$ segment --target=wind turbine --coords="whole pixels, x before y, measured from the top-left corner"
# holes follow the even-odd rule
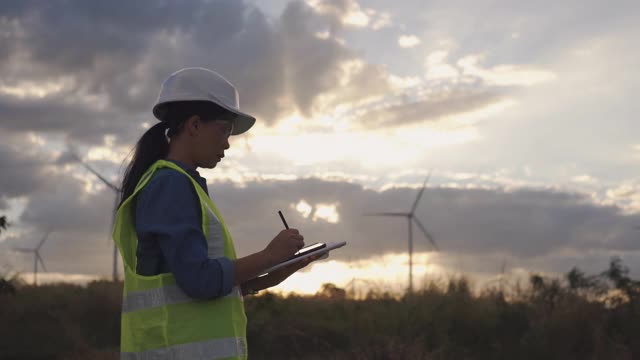
[[[423,184],[422,188],[419,192],[412,207],[410,212],[406,213],[402,212],[392,212],[370,213],[365,213],[364,216],[377,216],[400,217],[406,217],[408,222],[408,238],[409,260],[409,285],[408,290],[411,295],[413,292],[413,280],[412,269],[413,263],[412,259],[413,249],[413,236],[412,225],[414,222],[418,226],[425,236],[431,243],[434,249],[438,252],[438,248],[433,238],[419,220],[414,215],[420,199],[425,189],[431,174],[430,171]]]
[[[116,210],[118,205],[119,195],[121,191],[118,187],[109,181],[79,157],[73,148],[69,145],[68,147],[70,155],[77,161],[87,170],[93,174],[107,186],[115,192],[114,200],[114,204],[112,213],[111,224],[111,229],[113,228],[115,221]],[[113,261],[112,278],[114,282],[118,281],[118,272],[117,268],[118,260],[118,251],[117,246],[115,242],[113,242]]]
[[[48,230],[40,242],[35,249],[21,248],[13,248],[14,251],[26,253],[34,253],[34,285],[37,285],[38,263],[40,263],[45,272],[47,271],[46,267],[42,258],[40,255],[39,251],[42,246],[51,232],[51,230]]]

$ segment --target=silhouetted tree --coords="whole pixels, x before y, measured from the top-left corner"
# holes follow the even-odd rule
[[[326,283],[324,284],[323,284],[319,292],[318,291],[318,295],[329,298],[334,299],[340,299],[342,300],[346,298],[346,292],[344,289],[340,288],[335,285],[331,283]]]
[[[549,315],[553,312],[560,297],[564,289],[558,279],[546,279],[542,276],[538,274],[534,274],[530,276],[530,282],[532,289],[532,299],[533,301],[542,305],[547,315]]]
[[[16,290],[15,286],[14,285],[11,280],[5,280],[3,274],[0,274],[0,295],[5,294],[15,294]],[[6,219],[6,215],[5,217],[4,215],[0,217],[0,234],[4,229],[5,231],[8,225],[9,225]]]
[[[596,297],[605,294],[608,289],[605,283],[601,281],[600,276],[596,275],[588,276],[575,266],[565,275],[570,291],[576,294],[590,298]]]
[[[14,285],[11,281],[0,278],[0,295],[5,294],[15,295],[16,293],[16,289]]]
[[[4,229],[5,231],[8,225],[9,225],[6,219],[6,216],[1,216],[0,219],[0,234]]]
[[[640,281],[634,281],[629,276],[629,269],[622,264],[622,260],[618,256],[611,258],[609,268],[601,274],[601,275],[609,280],[613,284],[614,288],[620,291],[624,295],[625,299],[621,299],[624,301],[635,302],[640,299]]]

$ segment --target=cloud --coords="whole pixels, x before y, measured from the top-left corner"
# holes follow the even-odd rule
[[[35,156],[25,149],[33,145],[24,137],[17,137],[13,139],[7,133],[0,136],[0,169],[2,169],[2,176],[0,176],[0,203],[3,209],[6,205],[6,200],[10,198],[24,196],[44,186],[46,181],[42,166],[46,164],[47,159],[40,156]]]
[[[447,63],[448,52],[443,50],[439,50],[428,54],[425,61],[426,75],[427,79],[433,80],[448,79],[457,79],[460,75],[460,70],[450,64]]]
[[[486,81],[489,85],[504,86],[513,86],[518,85],[525,86],[529,86],[554,80],[556,76],[553,72],[537,69],[532,67],[512,65],[501,65],[490,68],[484,68],[479,64],[483,57],[472,55],[463,58],[458,61],[458,65],[462,68],[462,74],[467,75],[476,76]]]
[[[479,79],[488,87],[529,86],[535,85],[551,81],[557,78],[556,74],[551,71],[541,69],[531,66],[508,64],[502,64],[487,68],[481,64],[487,56],[480,54],[467,55],[459,59],[453,64],[448,62],[449,52],[444,50],[438,50],[427,55],[425,63],[426,75],[427,79],[434,80],[457,80],[467,78],[474,78]]]
[[[32,193],[20,218],[21,223],[33,225],[39,228],[47,228],[52,227],[61,231],[82,231],[89,234],[100,228],[106,229],[111,220],[109,209],[113,207],[115,194],[111,189],[101,186],[95,191],[86,191],[86,183],[73,177],[60,174],[50,176],[51,182],[47,188]]]
[[[433,86],[445,88],[441,90],[437,90],[425,93],[416,100],[407,100],[400,103],[388,105],[366,112],[359,117],[357,121],[365,126],[377,128],[408,125],[426,121],[434,121],[449,116],[481,109],[505,99],[505,93],[495,89],[486,89],[481,86],[458,83],[459,84],[447,82]]]
[[[290,95],[296,103],[299,110],[306,115],[311,115],[336,106],[341,103],[347,103],[383,93],[390,88],[386,71],[380,66],[369,64],[340,43],[329,39],[322,39],[315,36],[314,29],[308,25],[316,23],[321,19],[307,7],[299,3],[292,2],[283,13],[281,17],[283,35],[288,53],[288,58],[292,60],[286,64],[287,78],[291,79],[290,86]]]
[[[595,205],[588,195],[534,188],[509,191],[500,189],[427,188],[415,214],[433,236],[445,257],[468,258],[471,267],[484,268],[481,260],[507,256],[513,261],[540,265],[546,259],[556,259],[562,254],[573,261],[582,254],[593,253],[606,258],[612,254],[640,250],[634,227],[640,220],[637,215],[625,215],[619,207]],[[388,253],[404,253],[407,245],[407,223],[405,219],[362,216],[366,212],[393,211],[408,211],[417,193],[417,188],[395,187],[379,192],[351,183],[306,178],[291,181],[273,180],[246,183],[246,187],[236,187],[232,182],[218,182],[210,185],[209,190],[232,234],[239,254],[243,256],[263,249],[283,227],[276,211],[282,210],[290,227],[299,229],[308,243],[318,242],[347,241],[350,245],[331,255],[335,260],[364,259]],[[113,200],[111,190],[103,189],[92,194],[82,194],[76,179],[55,178],[59,184],[54,189],[37,193],[27,205],[21,222],[40,228],[52,225],[56,232],[44,252],[52,271],[94,274],[103,271],[108,274],[111,253],[106,239],[110,221],[109,210]],[[431,247],[418,228],[414,226],[415,252],[431,251]],[[12,245],[29,243],[32,233],[11,240]]]
[[[153,120],[148,111],[156,96],[161,81],[170,73],[183,66],[202,66],[215,69],[238,86],[242,109],[257,116],[260,122],[270,127],[285,115],[299,113],[308,118],[351,108],[351,114],[335,113],[334,117],[353,120],[353,125],[382,128],[399,124],[411,124],[484,108],[502,100],[507,86],[514,73],[526,81],[545,73],[505,65],[489,68],[480,67],[480,57],[465,57],[456,67],[446,63],[446,53],[428,58],[426,75],[412,88],[397,89],[398,79],[383,66],[371,63],[337,39],[345,30],[345,14],[379,14],[372,10],[363,9],[354,1],[289,2],[277,19],[270,19],[258,8],[236,1],[221,1],[208,4],[194,1],[185,3],[178,9],[172,4],[147,5],[150,13],[139,3],[104,6],[69,2],[60,5],[69,15],[64,23],[59,23],[59,9],[32,2],[5,11],[7,22],[19,24],[8,28],[9,38],[16,50],[0,66],[8,73],[0,87],[0,128],[65,134],[70,140],[93,144],[104,143],[104,136],[113,136],[117,145],[132,144],[142,132],[141,124]],[[98,35],[90,40],[84,36],[74,37],[67,35],[89,25],[95,22]],[[44,54],[64,45],[73,47],[73,52],[55,55],[50,61]],[[417,36],[401,37],[403,44],[416,44]],[[60,26],[60,33],[45,34],[46,29]],[[131,14],[144,10],[137,22]],[[417,91],[409,100],[403,97],[412,91]],[[444,83],[434,85],[428,82],[435,79]],[[131,38],[124,38],[127,33],[136,33]]]
[[[514,103],[512,99],[522,88],[548,82],[557,78],[553,72],[529,66],[503,64],[488,68],[481,64],[484,57],[480,55],[468,55],[451,64],[448,60],[449,52],[444,50],[438,50],[427,54],[424,65],[426,71],[422,77],[404,79],[391,76],[388,81],[395,87],[393,93],[381,99],[373,106],[367,104],[355,110],[355,123],[371,128],[383,128],[393,126],[399,126],[448,118],[465,113],[480,112],[497,105],[499,110]],[[449,122],[453,125],[462,122],[453,119]],[[467,125],[473,125],[472,121]]]
[[[398,45],[403,48],[412,48],[420,44],[421,42],[419,38],[417,36],[413,35],[403,35],[398,38]]]
[[[0,25],[8,51],[0,60],[3,78],[0,84],[0,128],[65,133],[75,140],[92,143],[109,134],[116,136],[117,143],[132,143],[139,134],[140,124],[151,119],[149,112],[162,80],[172,72],[184,66],[204,66],[218,71],[238,86],[242,108],[258,117],[264,124],[273,125],[281,115],[298,111],[308,116],[340,103],[354,101],[387,91],[389,87],[388,75],[381,67],[369,64],[336,38],[344,29],[335,27],[326,38],[315,35],[343,19],[335,12],[322,13],[302,2],[290,1],[278,19],[268,19],[261,10],[239,1],[221,1],[211,2],[189,1],[178,4],[158,2],[113,2],[107,5],[72,1],[54,5],[28,1],[16,5],[6,5],[0,13]],[[355,2],[336,3],[330,6],[345,6],[374,20],[375,12],[360,10]]]
[[[391,25],[391,18],[389,14],[385,12],[381,12],[370,8],[362,8],[356,0],[307,0],[306,3],[314,9],[317,13],[331,17],[334,21],[334,26],[344,26],[360,28],[363,27],[368,27],[375,30]]]
[[[623,1],[614,7],[598,1],[586,1],[568,0],[562,8],[555,8],[551,10],[547,7],[534,5],[530,6],[514,7],[510,1],[502,0],[495,2],[479,1],[464,6],[442,3],[430,3],[426,6],[416,1],[403,2],[394,8],[394,17],[402,18],[405,23],[410,23],[413,28],[424,29],[421,35],[423,42],[429,44],[448,43],[455,57],[460,57],[470,53],[488,53],[488,64],[506,63],[527,65],[532,64],[548,63],[559,55],[565,54],[568,48],[587,39],[598,38],[604,34],[622,29],[636,29],[634,13],[638,11],[638,4],[633,1]]]
[[[522,259],[542,257],[561,251],[615,251],[640,250],[633,240],[635,236],[633,225],[638,220],[637,215],[625,215],[619,207],[595,205],[588,195],[541,189],[523,189],[511,191],[500,189],[468,189],[435,188],[426,190],[416,215],[429,230],[444,253],[473,254],[507,253]],[[336,257],[376,255],[387,252],[403,252],[406,248],[406,220],[365,217],[363,212],[394,211],[408,211],[418,190],[409,188],[394,188],[381,192],[365,190],[359,185],[310,179],[289,182],[272,181],[248,184],[246,188],[237,190],[229,183],[217,184],[211,187],[213,195],[223,212],[239,246],[246,252],[258,251],[272,236],[268,236],[270,228],[274,236],[280,227],[277,216],[277,209],[283,209],[289,225],[301,229],[309,241],[346,239],[351,245]],[[306,211],[298,212],[301,203],[316,209],[322,209],[323,204],[332,203],[339,216],[338,222],[312,221],[313,216],[305,217]],[[414,232],[417,250],[425,251],[431,249],[416,227]],[[255,219],[250,225],[243,219]]]

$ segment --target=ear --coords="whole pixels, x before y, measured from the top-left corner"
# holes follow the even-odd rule
[[[201,121],[198,115],[193,115],[186,120],[184,126],[187,133],[192,136],[196,134],[198,130],[198,129],[201,125]]]

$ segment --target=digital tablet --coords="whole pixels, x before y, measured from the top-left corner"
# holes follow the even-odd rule
[[[306,248],[301,249],[299,254],[294,255],[293,257],[270,268],[262,272],[263,275],[276,270],[282,267],[298,262],[311,256],[318,255],[326,255],[320,258],[326,258],[329,251],[342,247],[346,245],[345,241],[341,242],[331,243],[322,244],[324,243],[319,243],[311,245],[307,248],[312,248],[307,251],[305,251]]]

